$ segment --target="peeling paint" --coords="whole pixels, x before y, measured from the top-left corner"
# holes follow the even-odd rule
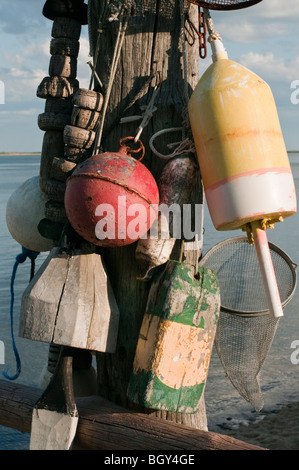
[[[169,260],[163,273],[158,276],[154,281],[149,295],[147,307],[142,323],[133,366],[133,370],[128,389],[128,398],[134,402],[150,408],[195,413],[207,379],[210,360],[220,308],[220,292],[217,278],[214,272],[208,269],[200,268],[198,278],[194,278],[194,267],[187,264]]]

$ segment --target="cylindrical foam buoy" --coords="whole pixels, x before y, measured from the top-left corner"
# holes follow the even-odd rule
[[[159,200],[159,192],[155,179],[145,165],[128,154],[129,148],[123,144],[118,152],[107,152],[103,154],[95,155],[78,165],[66,183],[65,202],[65,207],[68,219],[76,232],[86,240],[96,245],[103,246],[123,246],[134,242],[145,235],[157,216]]]
[[[45,194],[40,190],[39,181],[39,177],[35,176],[24,182],[20,187],[15,190],[8,200],[6,210],[6,221],[8,229],[12,237],[21,245],[30,250],[38,252],[48,252],[53,246],[53,242],[41,236],[38,230],[39,221],[44,218],[45,205],[47,201]]]
[[[207,202],[214,226],[219,230],[231,230],[241,228],[253,235],[271,315],[276,318],[282,317],[283,311],[266,235],[263,230],[272,224],[296,213],[297,209],[295,186],[285,144],[273,95],[269,85],[254,73],[236,62],[229,60],[221,41],[217,39],[211,42],[214,62],[203,75],[190,99],[188,107],[191,127],[196,147]]]
[[[237,229],[256,220],[269,219],[274,221],[295,214],[297,209],[294,182],[282,133],[275,103],[270,87],[258,76],[243,66],[223,56],[209,67],[200,80],[189,102],[189,116],[198,157],[207,203],[216,230],[228,230]]]

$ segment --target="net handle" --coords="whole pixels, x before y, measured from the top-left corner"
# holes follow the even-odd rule
[[[269,247],[267,238],[266,231],[262,229],[260,221],[250,223],[252,231],[257,255],[265,291],[270,313],[275,318],[279,318],[283,316],[283,310],[273,264]]]
[[[297,284],[297,277],[296,273],[297,265],[288,255],[288,254],[272,242],[268,242],[270,253],[273,252],[280,256],[288,264],[293,277],[293,286],[292,291],[288,297],[283,301],[282,306],[284,309],[294,296],[296,290]],[[233,244],[248,244],[248,237],[241,235],[224,240],[220,241],[206,252],[201,259],[198,265],[204,267],[207,265],[208,261],[213,254],[225,246]],[[256,311],[244,311],[237,310],[233,308],[221,305],[221,311],[239,316],[259,316],[269,314],[269,309],[270,308]]]

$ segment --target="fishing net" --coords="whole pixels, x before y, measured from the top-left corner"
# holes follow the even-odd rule
[[[225,372],[233,385],[244,399],[248,401],[259,412],[263,406],[263,399],[260,387],[260,372],[271,346],[280,319],[270,316],[255,247],[250,245],[247,238],[242,236],[225,240],[214,247],[202,258],[200,265],[214,270],[217,274],[220,287],[221,299],[221,307],[215,341],[216,349]],[[294,294],[296,286],[296,266],[288,256],[280,248],[269,242],[269,246],[281,299],[282,306],[285,307]]]
[[[263,0],[187,0],[191,3],[195,4],[204,8],[218,10],[231,10],[240,9],[252,6],[262,1]]]

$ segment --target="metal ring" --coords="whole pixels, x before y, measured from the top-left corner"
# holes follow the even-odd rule
[[[128,136],[120,139],[119,143],[122,148],[125,147],[126,151],[126,153],[132,156],[132,154],[139,154],[137,153],[141,152],[141,157],[138,159],[136,160],[140,161],[142,160],[145,154],[145,148],[141,140],[137,139],[139,140],[135,141],[135,137],[129,136]],[[132,141],[139,144],[139,146],[137,149],[133,149],[124,142],[130,142]]]

